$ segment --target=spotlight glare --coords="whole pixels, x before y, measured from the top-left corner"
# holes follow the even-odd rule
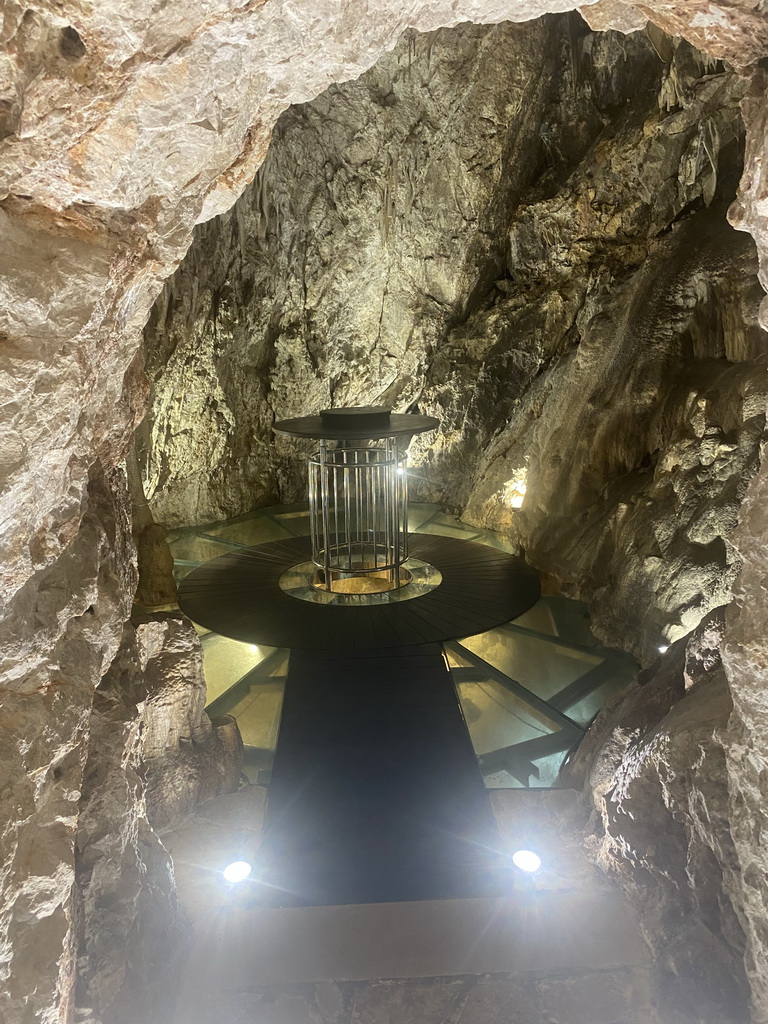
[[[223,871],[224,878],[231,883],[237,883],[242,881],[250,875],[252,869],[250,864],[245,861],[236,861],[229,864]]]
[[[513,863],[520,869],[529,873],[533,873],[537,871],[541,868],[542,862],[539,856],[531,850],[518,850],[513,854],[512,859]]]

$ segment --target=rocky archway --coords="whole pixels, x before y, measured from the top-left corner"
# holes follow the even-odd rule
[[[127,623],[135,580],[126,487],[120,466],[146,403],[137,356],[141,329],[164,280],[185,253],[194,224],[229,207],[264,158],[273,124],[282,110],[366,69],[409,27],[424,31],[463,21],[490,23],[573,9],[572,2],[467,1],[459,10],[447,3],[336,6],[216,3],[165,7],[161,15],[144,5],[86,10],[78,5],[8,5],[2,27],[3,217],[6,245],[2,366],[5,422],[0,458],[4,476],[2,507],[4,733],[0,753],[6,785],[0,799],[6,866],[0,915],[9,939],[2,1010],[13,1021],[69,1019],[73,1006],[74,962],[73,852],[94,689],[110,666],[124,633],[134,652],[113,671],[133,673],[151,662],[152,642]],[[759,768],[764,726],[760,704],[764,524],[759,500],[765,481],[756,476],[735,539],[744,563],[723,646],[735,708],[725,745],[730,775],[732,830],[742,866],[730,878],[751,944],[748,955],[758,1006],[768,998],[758,967],[763,948],[758,929],[766,897],[755,821],[761,821]],[[683,35],[713,57],[727,59],[750,81],[743,109],[747,133],[746,169],[731,221],[753,234],[762,257],[767,250],[763,157],[766,118],[763,73],[756,64],[768,50],[768,22],[755,3],[654,2],[635,6],[602,2],[584,12],[602,27],[647,15],[666,31]],[[126,804],[113,812],[126,823],[113,860],[141,875],[143,853],[130,783],[125,783]]]

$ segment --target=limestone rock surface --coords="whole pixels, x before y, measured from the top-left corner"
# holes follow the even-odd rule
[[[765,752],[768,747],[768,715],[766,707],[766,676],[768,672],[764,618],[766,611],[767,549],[765,540],[768,482],[764,460],[760,471],[752,480],[741,511],[739,525],[732,539],[742,560],[742,569],[735,587],[735,599],[727,610],[722,657],[733,705],[725,742],[731,832],[741,871],[734,896],[740,910],[747,939],[746,967],[754,995],[754,1020],[761,1023],[768,1020],[768,939],[765,929],[768,894],[765,834],[768,827],[765,794]]]
[[[519,26],[471,27],[407,38],[365,76],[281,117],[266,162],[231,213],[200,228],[190,252],[155,308],[145,336],[153,393],[151,413],[140,432],[145,489],[156,517],[173,525],[222,518],[280,500],[300,500],[305,489],[296,444],[273,442],[271,422],[334,404],[383,404],[430,413],[442,420],[439,436],[413,442],[412,492],[460,512],[469,522],[511,534],[560,590],[590,600],[596,629],[605,639],[649,656],[662,641],[687,634],[709,610],[725,602],[739,566],[728,540],[762,438],[767,381],[755,247],[724,218],[739,176],[743,79],[667,37],[666,64],[647,36],[591,33],[575,19]],[[521,510],[512,508],[517,486],[528,487]]]
[[[592,29],[602,31],[614,30],[626,33],[642,30],[646,27],[648,20],[647,16],[635,5],[618,0],[598,0],[593,4],[580,9],[581,14]]]
[[[571,781],[586,775],[586,790],[596,811],[589,844],[596,862],[623,887],[639,911],[645,937],[653,953],[652,988],[660,1019],[675,1024],[746,1024],[750,1019],[750,992],[744,958],[747,943],[743,887],[747,879],[736,848],[736,829],[742,820],[729,797],[728,758],[732,701],[720,658],[724,629],[722,610],[707,618],[688,641],[681,641],[640,677],[640,683],[622,701],[603,711],[569,769]],[[755,1019],[761,1019],[763,997],[759,988],[753,990]],[[746,968],[754,961],[748,952]]]
[[[0,970],[0,1019],[18,1024],[65,1021],[72,1010],[77,951],[72,893],[75,877],[74,850],[94,687],[117,651],[137,578],[130,557],[130,536],[125,479],[119,471],[104,472],[93,466],[86,504],[63,555],[19,590],[11,613],[7,607],[0,628],[3,678],[0,762],[4,782],[0,792],[0,813],[3,856],[0,925],[4,937]]]
[[[2,846],[0,1014],[14,1024],[66,1022],[72,1017],[76,932],[72,894],[77,811],[93,693],[119,647],[136,583],[125,483],[119,466],[146,405],[146,390],[136,362],[141,330],[164,280],[187,249],[194,223],[229,207],[263,158],[274,121],[289,102],[307,102],[334,81],[355,78],[393,45],[406,26],[427,31],[460,21],[520,20],[575,6],[560,0],[485,0],[332,4],[198,0],[168,5],[60,2],[23,4],[8,0],[0,33],[0,211],[4,241],[0,335],[0,528],[2,676]],[[718,57],[746,69],[766,53],[766,12],[754,0],[654,2],[637,7]],[[736,213],[765,255],[765,106],[761,72],[755,73],[745,105],[747,166]],[[756,839],[743,832],[743,857],[756,857]],[[735,631],[734,650],[753,642]],[[749,584],[747,602],[760,593],[758,584]]]
[[[80,1020],[126,1022],[150,1019],[157,1002],[161,1003],[170,959],[182,945],[185,923],[177,908],[173,863],[158,834],[185,819],[202,800],[237,789],[242,763],[242,742],[233,719],[211,723],[204,711],[205,693],[201,655],[193,627],[183,616],[158,613],[126,624],[121,647],[96,692],[89,725],[88,757],[84,774],[76,844],[76,882],[78,978],[76,1004]]]
[[[563,27],[539,22],[409,36],[358,82],[329,90],[315,102],[287,113],[279,122],[266,163],[232,213],[199,229],[195,245],[155,306],[147,335],[146,366],[155,387],[151,416],[143,426],[144,488],[156,519],[171,525],[205,521],[276,501],[281,487],[288,501],[302,496],[287,442],[276,450],[271,421],[328,406],[384,401],[403,409],[418,401],[431,353],[443,344],[447,326],[459,314],[473,290],[495,275],[503,254],[506,219],[536,172],[540,122],[559,70]]]

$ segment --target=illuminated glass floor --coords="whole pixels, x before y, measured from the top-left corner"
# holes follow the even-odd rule
[[[512,622],[480,635],[443,645],[486,786],[490,788],[557,787],[560,767],[569,750],[576,746],[599,709],[628,686],[636,672],[635,662],[627,654],[600,646],[590,632],[585,604],[560,597],[542,597],[534,607]],[[289,651],[244,644],[200,628],[210,715],[232,714],[237,720],[246,750],[246,770],[252,782],[267,784],[277,739]],[[305,505],[268,508],[227,521],[173,531],[169,537],[178,580],[204,562],[235,549],[308,534],[309,522]],[[514,551],[511,541],[495,533],[467,526],[434,505],[420,504],[409,507],[410,532],[444,535]]]

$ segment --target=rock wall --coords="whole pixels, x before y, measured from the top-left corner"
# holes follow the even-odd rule
[[[151,416],[144,426],[145,491],[157,519],[173,525],[224,517],[275,501],[292,466],[277,455],[270,427],[273,419],[335,404],[367,404],[380,398],[402,408],[418,400],[431,353],[443,343],[448,325],[474,290],[493,277],[503,257],[505,225],[520,196],[537,174],[540,123],[560,72],[564,25],[541,22],[408,35],[365,76],[286,113],[276,126],[270,151],[254,182],[229,214],[200,228],[193,247],[155,307],[147,333],[146,367],[155,387]],[[288,483],[281,491],[288,500],[300,494],[299,485]]]
[[[744,878],[735,845],[737,818],[732,811],[726,767],[732,700],[720,657],[724,628],[722,609],[710,615],[686,641],[681,640],[640,677],[639,683],[618,704],[603,711],[565,772],[571,784],[584,783],[587,799],[594,809],[592,828],[587,831],[587,846],[597,864],[624,889],[640,912],[643,933],[653,953],[652,989],[660,1019],[671,1023],[744,1024],[750,1020],[749,986],[745,966]],[[754,1019],[761,1019],[762,996],[757,994]]]
[[[660,643],[688,633],[708,611],[727,601],[739,566],[728,541],[763,435],[768,341],[758,322],[760,291],[754,244],[725,221],[741,167],[743,79],[660,33],[626,37],[589,32],[578,18],[485,28],[470,27],[407,37],[369,73],[281,116],[264,166],[230,213],[204,226],[155,308],[145,335],[153,406],[139,434],[145,489],[156,517],[173,525],[224,518],[263,504],[301,499],[304,486],[294,445],[273,443],[271,422],[332,404],[385,404],[437,415],[443,424],[437,438],[413,442],[415,494],[453,509],[472,523],[510,533],[559,590],[591,601],[594,627],[606,640],[650,657]],[[528,487],[521,511],[510,504],[521,481]]]
[[[64,554],[16,593],[11,615],[7,608],[0,631],[4,676],[0,754],[4,784],[0,790],[3,858],[0,918],[4,938],[0,990],[0,1020],[21,1024],[71,1018],[77,952],[72,892],[75,876],[74,849],[94,682],[106,671],[119,646],[120,623],[127,617],[136,578],[129,553],[130,539],[124,475],[118,471],[107,472],[92,466],[86,504]]]
[[[423,0],[404,9],[401,3],[291,4],[289,15],[276,0],[255,4],[175,2],[158,11],[150,4],[6,3],[0,60],[0,204],[5,238],[0,363],[3,427],[0,450],[2,693],[2,841],[0,1017],[15,1023],[72,1021],[76,932],[73,900],[74,844],[93,692],[118,649],[135,582],[125,486],[119,467],[147,398],[135,361],[141,330],[164,279],[187,250],[193,224],[229,207],[264,156],[273,122],[288,103],[308,101],[334,81],[356,78],[409,27],[427,31],[462,20],[485,22],[527,19],[574,6],[569,0]],[[750,87],[743,108],[747,130],[746,167],[734,216],[756,238],[762,259],[768,250],[765,209],[765,93],[762,73],[752,65],[766,53],[766,17],[753,0],[652,2],[635,7],[600,0],[605,18],[651,14],[658,24],[741,68]],[[744,630],[753,628],[760,591],[753,575],[746,574]],[[752,673],[751,635],[734,626],[733,650]],[[738,842],[745,864],[758,857],[757,839],[745,827]],[[734,793],[753,785],[748,769],[733,760]],[[759,551],[760,525],[755,522],[748,549]],[[759,961],[761,939],[756,925],[752,961]]]
[[[173,864],[158,834],[180,823],[204,800],[237,789],[242,765],[242,743],[233,718],[210,721],[204,711],[205,693],[201,653],[192,624],[179,613],[140,616],[125,627],[120,648],[96,691],[88,728],[88,756],[84,770],[76,840],[75,908],[78,925],[76,1010],[78,1023],[107,1020],[120,1024],[151,1019],[156,1006],[169,996],[169,962],[183,943],[186,925],[177,908]]]
[[[747,939],[746,967],[753,994],[755,1024],[764,1024],[768,1019],[768,943],[766,939],[765,924],[768,895],[765,834],[768,827],[765,798],[766,719],[766,631],[763,624],[766,607],[766,498],[768,494],[768,474],[763,460],[760,472],[752,479],[740,513],[740,523],[732,539],[742,560],[742,569],[736,585],[734,602],[726,609],[726,626],[722,647],[722,658],[733,705],[723,744],[725,751],[730,829],[739,864],[739,872],[734,898],[739,909]]]

